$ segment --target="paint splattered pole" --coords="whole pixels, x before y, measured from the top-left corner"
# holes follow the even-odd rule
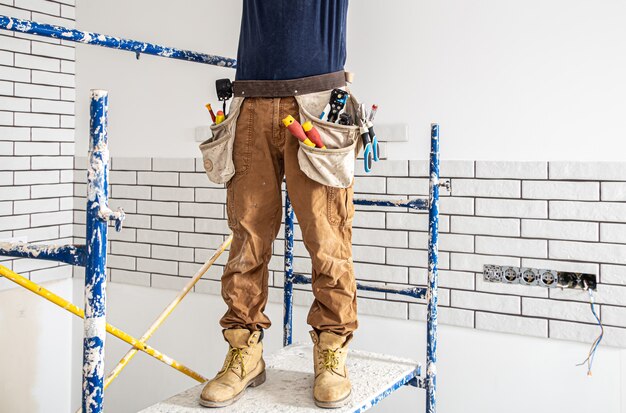
[[[83,356],[82,409],[83,413],[98,413],[102,411],[104,378],[104,349],[106,333],[106,276],[107,220],[103,215],[103,211],[107,210],[108,186],[108,167],[109,153],[107,143],[108,92],[103,90],[92,90],[90,110],[90,141],[88,173],[86,231],[87,258],[85,273],[85,289],[84,293],[85,305]]]
[[[285,269],[284,276],[284,325],[283,345],[286,346],[292,344],[293,305],[293,259],[294,237],[294,212],[288,194],[285,198],[285,242],[284,265]]]
[[[236,60],[220,56],[212,55],[174,48],[151,43],[143,42],[90,32],[73,29],[0,15],[0,29],[10,30],[16,32],[31,34],[58,39],[77,42],[133,52],[137,55],[146,54],[225,67],[236,68]]]
[[[428,247],[429,265],[428,280],[429,278],[428,293],[429,296],[427,308],[427,351],[426,386],[426,413],[436,413],[436,363],[437,357],[436,353],[437,345],[437,308],[438,294],[437,290],[438,268],[438,226],[439,204],[439,124],[431,124],[431,143],[430,166],[429,217],[429,243]]]

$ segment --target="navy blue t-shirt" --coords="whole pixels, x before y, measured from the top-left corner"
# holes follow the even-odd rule
[[[236,80],[285,80],[335,72],[344,69],[346,57],[346,27],[348,0],[244,0],[237,63]]]

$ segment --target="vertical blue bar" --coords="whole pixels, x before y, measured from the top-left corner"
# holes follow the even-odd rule
[[[91,90],[90,131],[86,223],[86,240],[87,256],[85,274],[85,288],[84,292],[85,310],[83,352],[82,413],[98,413],[102,411],[103,400],[104,358],[104,349],[106,333],[106,271],[107,221],[102,219],[99,215],[101,208],[107,208],[108,190],[108,165],[109,155],[107,141],[108,92],[103,90]]]
[[[292,344],[293,307],[293,259],[294,237],[294,212],[288,195],[285,196],[285,237],[284,270],[284,332],[283,345],[286,346]]]
[[[431,124],[430,182],[429,203],[429,243],[428,247],[429,267],[428,279],[429,281],[427,299],[428,297],[427,314],[427,353],[426,386],[426,413],[436,413],[436,385],[437,337],[438,267],[438,229],[439,207],[439,124]]]

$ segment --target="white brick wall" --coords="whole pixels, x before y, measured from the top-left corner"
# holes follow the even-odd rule
[[[581,321],[591,323],[593,323],[595,320],[589,308],[589,304],[576,302],[558,301],[525,297],[522,297],[522,314],[537,317],[542,317],[555,319]]]
[[[602,182],[601,187],[602,201],[626,201],[626,182]]]
[[[611,173],[582,164],[530,162],[485,162],[450,161],[442,163],[442,171],[453,177],[452,195],[443,197],[440,225],[440,323],[510,333],[591,341],[597,332],[584,292],[488,283],[482,279],[482,266],[487,263],[597,273],[601,282],[597,294],[598,310],[609,331],[612,345],[626,346],[626,322],[622,321],[626,305],[626,235],[626,210],[621,202],[621,167],[613,164]],[[114,281],[164,288],[177,288],[198,269],[229,232],[226,222],[225,189],[206,180],[200,161],[192,159],[113,158],[111,180],[112,204],[125,206],[129,213],[126,227],[121,234],[111,233],[111,276]],[[353,235],[355,272],[359,280],[397,285],[423,285],[426,281],[427,218],[425,214],[386,208],[357,207]],[[427,192],[427,164],[422,161],[383,161],[373,175],[357,176],[356,197],[394,199]],[[378,293],[362,293],[359,302],[360,313],[421,320],[426,317],[424,303],[400,297],[386,297]],[[283,234],[281,227],[270,264],[270,299],[281,302]],[[76,172],[75,237],[83,235],[84,158],[80,154],[75,160]],[[225,253],[195,290],[219,294],[219,278],[227,258]],[[310,273],[310,261],[296,226],[295,270],[302,273]],[[39,208],[37,203],[30,203],[29,186],[25,186],[27,192],[18,207]],[[295,300],[303,305],[311,302],[310,293],[298,292]],[[562,172],[572,170],[572,165],[580,167],[584,174]],[[46,147],[36,147],[32,150],[47,151]],[[610,187],[602,180],[611,178]],[[578,334],[565,329],[579,329]]]
[[[566,241],[550,241],[550,258],[580,261],[588,261],[601,262],[626,265],[626,245],[618,244],[596,243],[570,242]]]
[[[528,257],[543,258],[547,258],[547,248],[548,242],[544,240],[538,240],[514,238],[476,236],[476,252],[485,254]]]
[[[72,221],[74,129],[71,122],[74,112],[74,45],[62,45],[60,40],[14,33],[2,30],[0,34],[0,207],[0,239],[18,238],[26,241],[46,243],[57,242],[63,243],[72,242]],[[61,6],[60,2],[39,0],[16,0],[1,3],[0,14],[74,27],[74,2]],[[71,276],[71,268],[53,262],[20,259],[2,261],[6,265],[36,281],[45,281]]]
[[[456,290],[451,291],[451,303],[452,307],[476,310],[482,310],[494,312],[516,314],[520,314],[520,309],[521,297],[508,295],[489,294],[485,293]]]
[[[476,164],[476,178],[492,178],[495,176],[501,178],[528,179],[546,179],[548,176],[548,166],[546,162],[518,162],[496,161],[478,161]]]
[[[603,264],[600,266],[601,270],[601,280],[603,283],[621,285],[626,285],[626,266],[611,265],[607,264]]]
[[[549,178],[557,180],[573,180],[596,181],[626,181],[626,163],[620,162],[568,162],[561,161],[550,163],[550,171]]]
[[[476,198],[476,215],[482,216],[501,217],[534,218],[548,218],[548,201],[523,200],[507,199],[486,199]]]
[[[544,319],[497,314],[493,313],[476,312],[476,328],[493,331],[526,335],[540,337],[546,337],[548,333],[548,320]]]
[[[522,237],[533,238],[558,239],[590,241],[598,241],[599,233],[599,224],[591,222],[560,221],[536,220],[522,219]]]
[[[550,201],[550,218],[559,220],[563,219],[587,221],[592,221],[623,222],[626,215],[626,203],[608,202],[579,202],[557,201]]]
[[[575,182],[553,181],[524,181],[522,188],[522,197],[530,199],[542,199],[553,200],[557,199],[572,200],[584,200],[597,201],[600,197],[600,184],[597,182]]]
[[[467,216],[451,216],[451,231],[458,233],[471,234],[478,234],[502,236],[509,236],[516,237],[520,235],[520,219],[494,218]]]
[[[461,196],[484,197],[507,198],[519,198],[521,195],[521,181],[505,180],[496,180],[492,179],[488,180],[482,179],[452,179],[452,195],[461,197]]]

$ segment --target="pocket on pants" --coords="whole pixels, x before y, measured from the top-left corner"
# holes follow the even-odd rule
[[[353,187],[351,186],[347,188],[339,188],[328,186],[326,187],[327,205],[327,217],[330,224],[334,226],[340,226],[342,225],[351,224],[354,216],[353,191]]]
[[[296,96],[299,105],[301,124],[309,120],[319,133],[326,149],[310,147],[299,141],[298,160],[301,171],[310,178],[324,185],[337,188],[348,188],[352,183],[354,176],[356,156],[359,149],[359,130],[358,126],[335,124],[319,119],[319,116],[330,99],[331,91],[322,92]],[[346,106],[346,111],[355,117],[358,104],[355,98],[351,94]]]
[[[223,184],[229,181],[235,173],[235,169],[233,159],[233,150],[236,126],[243,98],[235,97],[231,103],[228,118],[218,125],[211,125],[211,129],[213,136],[199,145],[200,150],[202,154],[204,168],[210,181],[217,184]]]
[[[226,204],[227,210],[227,220],[229,228],[233,230],[237,227],[238,221],[236,215],[235,200],[234,191],[232,187],[232,182],[226,183],[227,195],[227,200]]]

